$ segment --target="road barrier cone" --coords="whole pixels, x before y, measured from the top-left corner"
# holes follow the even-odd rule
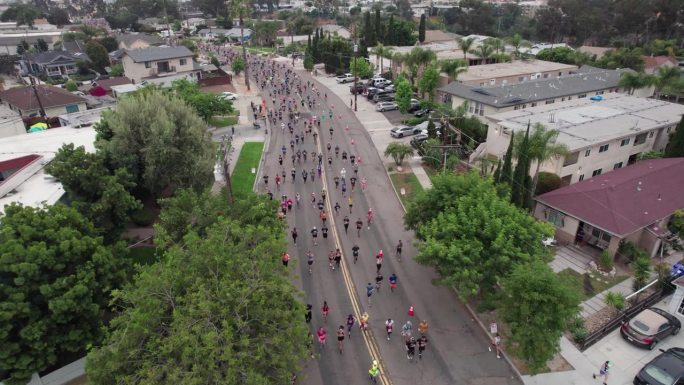
[[[414,307],[412,306],[410,306],[408,311],[408,315],[410,316],[414,316]]]
[[[351,145],[355,145],[355,142],[353,138],[351,140]]]

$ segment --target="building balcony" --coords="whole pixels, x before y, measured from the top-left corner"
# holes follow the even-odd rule
[[[151,68],[149,74],[150,77],[159,76],[166,76],[175,74],[177,71],[175,66],[168,66],[170,67],[160,68]]]

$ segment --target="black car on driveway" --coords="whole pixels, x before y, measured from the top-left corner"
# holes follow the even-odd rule
[[[633,345],[651,350],[656,346],[658,342],[669,336],[678,334],[681,328],[681,322],[674,316],[661,309],[652,307],[643,310],[627,322],[623,322],[620,332],[623,338]]]
[[[662,354],[657,356],[642,368],[633,380],[633,385],[679,385],[684,383],[684,349],[675,347],[665,351],[661,349]]]

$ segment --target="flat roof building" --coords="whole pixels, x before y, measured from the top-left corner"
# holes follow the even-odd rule
[[[538,60],[531,60],[527,61],[517,60],[512,62],[488,64],[469,67],[464,73],[458,75],[457,82],[464,84],[476,86],[491,86],[521,83],[527,81],[537,79],[557,78],[570,75],[577,71],[578,67],[574,65]]]
[[[565,185],[574,183],[635,163],[641,153],[656,150],[663,150],[668,142],[670,133],[674,131],[684,112],[684,105],[653,99],[645,99],[618,93],[612,93],[600,97],[576,99],[569,101],[491,115],[487,117],[489,125],[483,153],[502,159],[510,142],[511,134],[523,135],[529,123],[533,128],[538,122],[548,129],[558,130],[559,134],[556,142],[565,144],[569,151],[568,155],[542,163],[541,170],[559,175]]]

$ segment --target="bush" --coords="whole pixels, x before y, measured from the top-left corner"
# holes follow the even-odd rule
[[[424,122],[424,121],[428,119],[424,117],[423,118],[413,117],[411,118],[410,118],[403,120],[403,123],[410,126],[414,126]]]
[[[643,288],[646,284],[650,276],[651,266],[650,259],[645,252],[639,250],[640,252],[635,258],[632,263],[632,267],[634,271],[634,277],[633,288],[636,290]]]
[[[613,270],[614,264],[613,256],[611,256],[608,250],[604,250],[600,255],[598,259],[599,266],[605,271],[608,272]]]
[[[147,227],[152,225],[156,219],[156,215],[153,210],[147,207],[143,207],[142,209],[134,211],[131,215],[131,220],[137,225],[143,227]]]
[[[67,91],[72,92],[79,90],[77,84],[72,80],[70,80],[66,82],[64,87]]]
[[[241,58],[237,58],[233,60],[231,67],[232,70],[236,76],[240,74],[244,69],[245,67],[245,63],[243,59]]]
[[[557,175],[553,173],[543,172],[544,171],[538,173],[538,180],[535,191],[535,195],[540,195],[552,191],[561,187],[562,183],[561,178]]]
[[[124,72],[123,66],[120,64],[116,64],[111,67],[111,69],[109,75],[113,77],[118,77],[123,76]]]
[[[585,324],[585,321],[583,317],[579,315],[576,315],[569,323],[568,327],[571,331],[572,330],[579,328],[584,328]]]
[[[583,343],[586,339],[589,333],[587,329],[586,328],[582,326],[583,327],[578,327],[571,330],[572,335],[574,342],[579,344]]]
[[[684,209],[676,210],[671,218],[669,225],[669,228],[672,232],[684,237]]]
[[[604,300],[607,305],[611,307],[618,312],[624,310],[626,302],[625,297],[622,293],[608,292],[606,295]]]

